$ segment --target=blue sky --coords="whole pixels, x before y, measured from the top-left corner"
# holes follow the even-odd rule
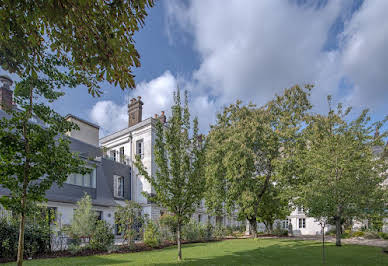
[[[261,105],[285,88],[297,84],[313,83],[315,87],[311,98],[315,112],[327,111],[326,96],[332,94],[335,100],[353,106],[355,115],[363,108],[370,108],[374,119],[381,119],[388,114],[388,53],[386,49],[388,45],[388,0],[353,1],[263,0],[217,0],[211,1],[199,0],[191,1],[167,0],[158,2],[150,11],[144,28],[135,35],[137,49],[140,53],[142,66],[135,70],[137,89],[130,91],[123,91],[108,84],[102,84],[105,92],[101,98],[92,98],[83,87],[67,90],[67,95],[55,104],[55,108],[62,114],[72,113],[100,125],[102,136],[127,127],[127,99],[141,95],[144,102],[143,119],[163,110],[168,111],[172,102],[172,93],[177,85],[189,91],[192,114],[199,116],[201,131],[206,132],[220,110],[225,106],[239,99]]]

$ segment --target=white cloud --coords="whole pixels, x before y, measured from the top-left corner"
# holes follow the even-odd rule
[[[217,101],[223,104],[228,103],[237,99],[252,100],[258,104],[262,104],[272,97],[274,93],[297,83],[311,83],[321,79],[321,75],[325,70],[322,66],[331,65],[332,58],[329,53],[322,50],[326,42],[329,29],[341,11],[341,5],[337,2],[331,2],[323,8],[317,8],[313,6],[298,6],[288,1],[243,1],[223,1],[221,5],[220,1],[192,1],[188,7],[174,2],[168,5],[167,10],[171,27],[179,26],[184,30],[193,35],[195,40],[194,48],[201,55],[202,61],[199,68],[194,72],[193,77],[200,86],[208,87],[212,95],[218,97]]]
[[[388,98],[388,54],[387,50],[388,44],[388,20],[386,15],[388,8],[388,1],[365,1],[363,5],[358,12],[354,14],[352,18],[346,25],[341,39],[342,50],[341,65],[343,74],[353,82],[355,86],[353,91],[348,98],[348,102],[354,105],[367,105],[376,110],[380,107],[385,108],[386,113],[386,105]]]
[[[127,106],[130,98],[141,96],[144,103],[143,108],[143,119],[159,114],[163,111],[168,111],[172,105],[173,99],[173,92],[177,87],[177,80],[168,70],[164,74],[148,82],[142,82],[138,84],[136,88],[121,104],[117,104],[111,101],[100,101],[95,104],[91,110],[89,115],[91,120],[96,123],[101,127],[101,136],[105,135],[127,127],[128,121]]]
[[[314,90],[312,101],[318,111],[326,106],[326,94],[333,94],[337,100],[344,101],[348,104],[357,106],[361,103],[381,108],[388,99],[388,76],[386,72],[388,68],[388,54],[385,50],[388,45],[388,20],[385,14],[388,9],[388,1],[365,1],[359,10],[353,15],[349,12],[352,2],[329,1],[326,5],[318,7],[314,4],[297,5],[294,1],[202,1],[196,0],[185,4],[180,1],[169,1],[166,5],[170,39],[176,41],[185,34],[172,35],[179,33],[177,28],[194,38],[193,48],[199,53],[201,60],[200,66],[193,73],[192,80],[199,91],[216,98],[213,104],[216,108],[234,101],[238,98],[247,101],[251,101],[260,105],[273,97],[274,93],[295,84],[312,83],[317,85]],[[338,46],[330,50],[324,49],[333,25],[337,24],[339,18],[347,19],[343,32],[337,36]],[[354,88],[340,92],[339,83],[344,78],[354,84]]]

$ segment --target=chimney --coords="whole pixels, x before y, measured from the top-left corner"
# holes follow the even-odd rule
[[[159,118],[162,123],[162,124],[166,123],[166,118],[165,113],[166,112],[162,111],[160,117]]]
[[[11,89],[10,88],[13,82],[9,77],[4,75],[0,75],[0,110],[8,110],[12,108],[13,100],[12,102],[13,97],[13,93]]]
[[[137,99],[133,98],[130,100],[130,104],[128,104],[128,127],[130,127],[142,121],[142,107],[144,103],[141,100],[141,96],[138,96]]]

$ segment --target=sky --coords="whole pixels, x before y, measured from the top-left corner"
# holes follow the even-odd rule
[[[82,87],[67,90],[67,95],[53,105],[63,115],[71,113],[101,126],[101,137],[127,127],[127,105],[130,98],[142,96],[143,103],[143,119],[163,111],[169,112],[173,100],[172,93],[178,87],[189,92],[191,113],[199,117],[200,128],[203,134],[209,130],[209,125],[215,122],[217,112],[239,99],[246,103],[250,102],[261,106],[283,90],[296,84],[315,84],[311,98],[314,112],[327,112],[326,95],[331,94],[335,101],[353,107],[353,114],[357,115],[364,108],[370,108],[374,120],[382,120],[388,113],[388,23],[388,0],[351,1],[263,0],[216,0],[212,1],[198,0],[189,1],[167,0],[158,2],[149,12],[145,25],[135,36],[136,46],[141,56],[141,67],[134,70],[137,89],[123,91],[119,88],[103,83],[104,95],[95,99],[87,93],[87,89]]]

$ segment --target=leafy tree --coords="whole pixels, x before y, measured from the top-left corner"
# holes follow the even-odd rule
[[[311,107],[307,97],[312,87],[308,85],[303,88],[296,86],[285,90],[283,95],[277,96],[260,109],[251,104],[242,106],[240,101],[225,108],[222,114],[218,115],[217,123],[212,126],[208,137],[206,157],[206,203],[210,210],[220,214],[224,209],[230,214],[238,207],[239,217],[248,220],[251,226],[253,237],[257,236],[256,230],[259,207],[269,187],[275,182],[279,182],[279,174],[277,170],[277,161],[288,156],[300,139],[300,131],[306,111]]]
[[[118,224],[119,233],[123,233],[123,238],[127,243],[130,247],[133,243],[134,239],[139,233],[137,230],[139,225],[141,225],[145,222],[141,214],[142,209],[141,205],[135,202],[131,201],[125,201],[125,206],[121,206],[117,207],[115,214],[115,223]]]
[[[174,104],[172,107],[172,116],[167,127],[163,126],[159,121],[156,126],[156,137],[154,149],[155,161],[158,168],[155,175],[150,175],[146,170],[141,161],[140,157],[137,157],[135,164],[141,174],[150,182],[155,194],[151,195],[145,194],[145,196],[154,202],[165,208],[176,217],[177,230],[178,260],[182,260],[181,247],[181,233],[182,225],[188,222],[195,210],[202,197],[204,186],[203,169],[204,171],[204,147],[198,134],[198,121],[196,117],[193,121],[193,131],[190,135],[190,116],[188,107],[187,92],[185,94],[185,103],[182,107],[180,95],[179,88],[174,95]]]
[[[47,55],[38,67],[41,71],[32,75],[23,74],[20,81],[16,83],[14,100],[19,107],[8,110],[9,118],[0,119],[0,185],[9,190],[10,196],[0,197],[0,202],[5,208],[10,209],[16,214],[20,214],[20,223],[18,253],[18,264],[22,265],[23,253],[24,229],[25,219],[29,209],[27,204],[45,201],[45,192],[56,182],[60,187],[71,173],[79,173],[84,174],[88,171],[84,166],[84,161],[69,149],[70,140],[66,137],[65,133],[78,128],[75,124],[67,121],[44,103],[52,102],[64,94],[59,90],[63,86],[74,87],[82,83],[74,73],[58,70],[62,67],[66,66],[66,62],[59,60],[54,57]]]
[[[74,211],[73,219],[70,228],[70,232],[73,238],[78,239],[85,240],[90,238],[94,232],[96,226],[96,222],[97,218],[96,213],[92,208],[92,201],[90,195],[85,193],[84,197],[77,202],[77,207]]]
[[[266,192],[263,196],[258,206],[257,217],[257,222],[263,222],[268,232],[272,233],[275,220],[282,220],[286,218],[290,213],[289,199],[286,193],[282,193],[281,187],[270,184]]]
[[[298,177],[300,184],[299,188],[295,190],[300,192],[296,201],[307,210],[308,215],[320,219],[334,220],[336,228],[336,245],[341,247],[341,228],[344,221],[350,219],[371,217],[382,212],[386,201],[385,189],[381,184],[387,176],[388,165],[386,158],[374,153],[374,148],[384,146],[383,138],[387,136],[387,131],[380,135],[372,136],[375,128],[380,129],[386,121],[371,124],[368,110],[364,110],[354,121],[347,118],[351,108],[343,109],[342,105],[338,104],[337,109],[333,110],[330,97],[328,97],[329,111],[327,115],[312,115],[308,120],[304,135],[306,142],[305,148],[297,153],[296,162],[301,171]]]
[[[136,50],[133,36],[144,24],[147,14],[146,9],[154,5],[154,0],[122,0],[104,1],[100,0],[78,1],[67,1],[47,0],[25,1],[0,0],[0,51],[0,67],[7,71],[21,76],[26,73],[30,74],[37,70],[46,56],[47,51],[51,51],[59,59],[67,62],[69,68],[80,77],[89,82],[89,91],[93,94],[99,94],[100,92],[95,82],[105,80],[111,83],[119,84],[123,88],[134,88],[135,84],[130,67],[140,67],[140,56]]]

